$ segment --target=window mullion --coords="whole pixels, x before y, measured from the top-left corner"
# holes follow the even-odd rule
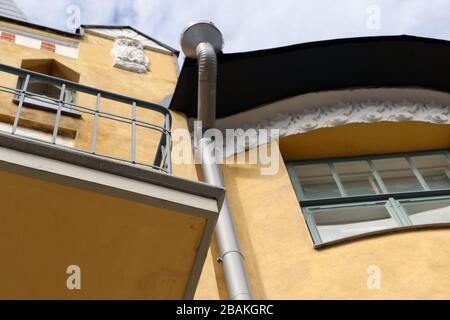
[[[328,163],[330,169],[335,182],[341,194],[341,198],[342,196],[344,198],[348,196],[343,185],[341,180],[336,170],[336,168],[334,164],[332,163]]]
[[[404,223],[400,216],[398,214],[396,208],[391,200],[393,198],[391,198],[386,202],[385,206],[392,218],[396,223],[396,224],[400,227],[404,226]]]
[[[374,164],[372,160],[369,160],[368,162],[370,167],[372,171],[372,173],[380,187],[383,194],[387,194],[388,192],[388,191],[380,174]]]
[[[410,157],[406,157],[407,162],[418,180],[420,184],[425,191],[431,191],[431,189],[426,181],[420,172],[417,167],[411,159]]]
[[[402,208],[399,202],[393,198],[389,198],[389,203],[392,209],[395,216],[395,219],[400,222],[401,226],[410,226],[413,224],[412,223],[408,216]]]
[[[347,161],[331,159],[317,162],[317,166],[308,171],[309,162],[301,168],[302,164],[295,163],[287,164],[287,168],[302,209],[302,213],[316,248],[329,244],[379,232],[409,228],[416,225],[432,226],[436,224],[450,224],[450,217],[431,213],[435,208],[439,210],[450,204],[448,194],[449,188],[432,190],[425,174],[417,165],[425,160],[416,161],[416,155],[411,153],[389,157],[367,157],[363,164],[348,165],[352,160]],[[450,151],[439,151],[444,158],[440,157],[439,167],[448,160],[450,165]],[[427,204],[424,208],[415,206],[415,202],[421,203],[443,198],[447,201]],[[382,162],[378,168],[377,159],[390,159],[394,159],[391,164]],[[306,198],[302,185],[308,186],[312,184],[311,188],[306,190],[307,196],[311,192],[310,199]],[[422,213],[430,211],[429,215],[419,215],[428,207],[432,208]],[[407,172],[407,183],[403,188],[405,172]],[[364,221],[368,226],[357,224]],[[398,165],[398,158],[404,163]],[[414,189],[409,186],[414,184]],[[341,162],[347,164],[341,166]]]

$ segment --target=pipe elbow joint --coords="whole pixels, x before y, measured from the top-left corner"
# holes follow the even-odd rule
[[[217,74],[218,66],[217,55],[215,50],[211,44],[206,42],[198,44],[197,51],[199,71],[199,81],[204,82],[211,82],[215,83],[217,80]]]

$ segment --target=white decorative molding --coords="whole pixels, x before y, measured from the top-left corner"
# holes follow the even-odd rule
[[[450,124],[450,105],[444,105],[433,102],[428,103],[409,101],[405,100],[400,102],[367,100],[363,102],[340,102],[333,105],[309,108],[303,108],[296,112],[280,112],[268,119],[256,122],[245,122],[239,121],[239,114],[226,119],[226,123],[230,123],[233,117],[235,120],[235,124],[232,128],[225,126],[223,120],[218,120],[218,128],[221,130],[242,128],[241,133],[236,135],[247,138],[246,146],[238,148],[237,152],[241,152],[248,148],[252,148],[269,141],[258,141],[257,132],[261,129],[266,129],[270,134],[269,140],[271,140],[304,133],[319,129],[337,127],[349,124],[362,123],[401,122],[424,122],[438,124]],[[225,153],[227,157],[231,155],[237,151],[227,149]],[[258,112],[258,108],[249,112]]]
[[[335,127],[355,123],[397,122],[412,121],[426,122],[438,124],[450,124],[450,106],[437,104],[433,102],[426,103],[407,101],[398,102],[384,101],[368,101],[360,103],[341,102],[331,106],[326,106],[315,108],[307,108],[295,113],[279,113],[275,118],[256,123],[248,123],[244,125],[244,129],[276,129],[280,130],[280,137],[305,133],[317,129]]]
[[[59,45],[79,49],[79,42],[74,40],[58,38],[46,35],[41,34],[36,31],[36,32],[25,30],[3,25],[0,25],[0,31],[12,33],[16,35],[20,35],[25,37],[34,39],[55,44],[55,45]]]
[[[118,37],[115,41],[115,45],[111,52],[114,62],[114,67],[115,67],[129,71],[140,73],[146,73],[149,69],[149,58],[145,55],[144,48],[140,41],[131,38],[123,37]]]
[[[39,50],[41,50],[43,43],[48,43],[53,44],[55,48],[54,53],[71,58],[78,59],[79,55],[79,42],[66,39],[61,39],[43,35],[29,31],[22,30],[7,26],[0,25],[0,34],[8,34],[13,36],[12,42],[18,45]]]

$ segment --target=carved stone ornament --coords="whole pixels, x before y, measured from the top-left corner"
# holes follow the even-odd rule
[[[313,130],[321,128],[334,127],[352,123],[373,123],[386,121],[391,122],[416,121],[440,124],[450,124],[450,106],[440,105],[433,102],[427,103],[419,103],[408,101],[397,102],[383,101],[367,101],[360,103],[344,103],[342,102],[332,106],[326,106],[318,108],[304,109],[297,113],[280,113],[272,119],[253,124],[247,123],[243,127],[255,129],[281,129],[280,136],[286,136],[304,133]]]
[[[115,45],[111,52],[114,62],[114,67],[137,73],[145,73],[149,71],[149,60],[145,54],[143,44],[142,46],[141,42],[135,39],[124,37],[118,37],[115,41]]]
[[[338,127],[343,125],[357,123],[398,122],[412,121],[425,122],[439,124],[450,124],[450,106],[446,105],[440,105],[433,102],[427,103],[408,101],[395,102],[389,101],[369,101],[362,102],[341,102],[334,105],[315,108],[307,108],[295,113],[279,113],[271,119],[268,119],[258,123],[249,123],[241,124],[244,130],[273,129],[278,130],[278,138],[304,133],[322,128]],[[219,128],[221,128],[219,119]]]

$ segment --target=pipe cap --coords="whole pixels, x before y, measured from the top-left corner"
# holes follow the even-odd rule
[[[196,50],[199,44],[206,42],[211,44],[217,53],[222,52],[224,44],[223,37],[220,31],[212,22],[206,21],[199,21],[201,22],[196,22],[189,25],[182,34],[181,39],[181,46],[184,53],[187,57],[196,59],[197,55]]]

